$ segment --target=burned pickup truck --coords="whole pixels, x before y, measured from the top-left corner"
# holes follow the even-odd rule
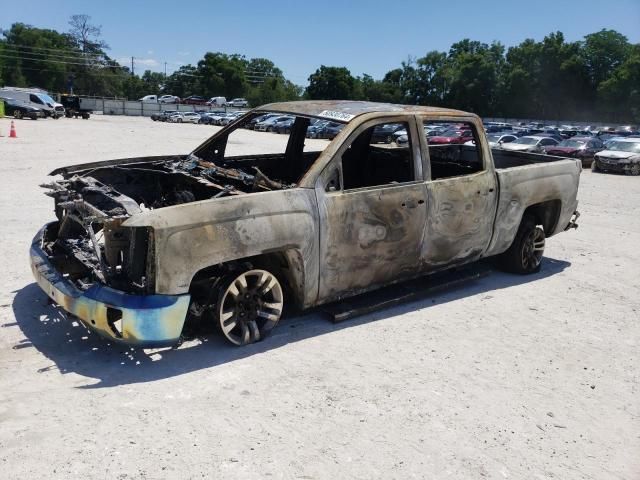
[[[546,238],[575,226],[580,160],[490,149],[477,115],[446,109],[346,101],[313,101],[270,104],[256,109],[221,130],[189,154],[104,161],[64,167],[51,173],[62,177],[46,186],[54,200],[57,220],[44,226],[34,239],[30,251],[33,275],[51,299],[92,329],[114,341],[143,346],[171,345],[178,342],[186,321],[214,322],[229,341],[239,346],[261,340],[277,325],[286,307],[303,309],[335,301],[383,286],[494,256],[510,272],[525,274],[540,270]],[[252,132],[241,127],[266,112],[295,117],[289,136]],[[429,145],[423,127],[436,124],[453,130],[471,132],[475,144]],[[331,120],[344,126],[333,141],[306,139],[307,128],[314,119]],[[408,142],[376,143],[375,130],[391,124],[407,131]]]

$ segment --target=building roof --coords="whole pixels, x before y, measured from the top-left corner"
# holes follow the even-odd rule
[[[257,110],[271,111],[317,117],[328,118],[340,122],[347,122],[357,116],[363,114],[375,112],[393,113],[393,112],[422,114],[449,115],[469,114],[461,111],[443,108],[414,105],[404,105],[363,101],[341,100],[313,100],[311,101],[300,101],[273,103],[258,107]]]

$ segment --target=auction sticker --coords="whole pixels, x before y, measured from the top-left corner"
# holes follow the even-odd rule
[[[326,110],[321,112],[320,112],[318,116],[347,122],[354,118],[356,116],[351,114],[341,112]]]

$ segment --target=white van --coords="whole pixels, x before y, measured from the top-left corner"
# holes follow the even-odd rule
[[[46,117],[51,117],[55,119],[62,117],[65,113],[64,107],[53,99],[45,90],[34,88],[4,87],[0,89],[0,95],[11,98],[21,103],[41,109]]]
[[[227,102],[226,98],[222,96],[217,96],[219,97],[212,97],[207,101],[207,105],[212,106],[226,106]]]
[[[158,96],[156,95],[147,95],[137,100],[145,103],[158,103]]]

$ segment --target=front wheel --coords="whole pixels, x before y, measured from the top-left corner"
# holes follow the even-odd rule
[[[23,115],[21,111],[20,110],[16,110],[14,113],[14,118],[17,119],[21,119]]]
[[[591,168],[592,172],[599,172],[600,170],[598,166],[596,161],[594,160],[591,165]]]
[[[232,343],[239,346],[256,342],[268,336],[273,329],[278,323],[282,314],[284,303],[283,289],[277,277],[269,271],[260,269],[248,269],[240,272],[233,272],[223,279],[220,285],[218,296],[218,301],[215,307],[215,319],[224,336]]]
[[[499,261],[500,265],[503,269],[512,273],[523,274],[537,273],[540,269],[545,246],[545,233],[543,228],[536,224],[534,217],[525,214],[513,242],[509,249],[499,256]]]
[[[639,176],[640,174],[640,163],[636,163],[632,165],[624,172],[628,175],[635,176]]]

